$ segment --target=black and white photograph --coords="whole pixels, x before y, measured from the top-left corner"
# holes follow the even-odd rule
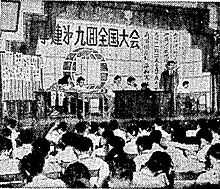
[[[220,1],[146,1],[142,0],[130,1],[85,1],[63,0],[0,0],[0,188],[136,188],[159,189],[220,189]]]

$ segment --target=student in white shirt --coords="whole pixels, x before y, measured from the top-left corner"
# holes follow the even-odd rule
[[[219,188],[220,178],[220,143],[215,143],[217,144],[212,145],[207,152],[206,157],[207,163],[206,161],[207,166],[206,169],[207,169],[205,173],[200,174],[196,181],[196,184],[198,184],[202,185],[207,183],[214,184],[218,185]]]
[[[32,152],[33,133],[30,129],[24,129],[26,130],[21,130],[19,135],[18,136],[16,140],[17,146],[13,151],[13,158],[20,159],[18,160],[22,159],[25,155],[27,155]]]
[[[172,171],[172,161],[171,157],[165,152],[157,151],[152,154],[152,155],[148,161],[143,165],[140,171],[134,172],[133,177],[133,183],[132,187],[155,188],[163,188],[174,185],[173,184],[173,178],[171,173]]]
[[[91,186],[102,187],[105,180],[108,177],[109,173],[109,167],[107,163],[103,160],[102,159],[97,157],[91,156],[92,152],[91,150],[93,145],[91,139],[81,136],[79,139],[78,144],[78,148],[76,148],[76,152],[78,155],[78,161],[82,163],[87,166],[91,174],[90,182]]]
[[[49,141],[55,145],[58,145],[59,142],[62,137],[62,136],[66,131],[67,127],[67,123],[62,121],[63,122],[56,122],[52,127],[47,134],[45,138]]]
[[[44,159],[44,155],[36,151],[34,151],[30,154],[29,154],[23,158],[20,162],[20,170],[25,180],[26,178],[27,182],[27,185],[26,183],[25,188],[62,188],[66,187],[65,183],[62,180],[58,179],[50,179],[48,178],[43,174],[42,173],[45,160]]]
[[[153,153],[152,148],[153,141],[152,140],[149,136],[141,136],[140,138],[139,136],[136,142],[137,149],[139,154],[134,158],[134,161],[136,165],[136,171],[140,171],[142,165],[146,163],[148,161],[152,154]]]

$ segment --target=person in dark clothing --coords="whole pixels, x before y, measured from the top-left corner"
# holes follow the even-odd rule
[[[173,61],[168,61],[166,65],[166,70],[164,70],[161,74],[160,82],[159,84],[160,88],[164,90],[163,105],[163,113],[168,112],[171,116],[174,112],[175,106],[174,100],[175,102],[175,94],[177,87],[179,83],[179,76],[175,67],[176,67],[176,63]]]

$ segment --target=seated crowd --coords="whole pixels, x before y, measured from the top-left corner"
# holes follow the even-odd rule
[[[36,187],[82,188],[91,187],[127,188],[132,187],[157,188],[182,188],[186,187],[195,188],[220,186],[220,152],[219,129],[220,123],[218,119],[209,120],[187,121],[165,121],[158,118],[152,121],[132,121],[121,126],[115,119],[108,122],[79,122],[75,124],[73,128],[64,121],[56,122],[52,123],[45,134],[39,137],[35,135],[33,129],[26,128],[18,129],[16,121],[8,120],[5,124],[0,133],[0,159],[1,163],[0,176],[0,187],[10,187],[19,186],[13,181],[20,180],[19,187],[31,188]],[[187,178],[186,173],[190,173],[193,178]]]

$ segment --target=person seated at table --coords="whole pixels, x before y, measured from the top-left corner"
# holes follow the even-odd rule
[[[58,179],[52,179],[48,178],[42,173],[45,161],[44,156],[43,154],[38,152],[39,151],[33,151],[33,152],[22,158],[24,159],[20,160],[20,162],[19,169],[23,176],[23,178],[27,180],[27,184],[23,187],[28,188],[62,188],[66,187],[65,183],[62,180]]]
[[[105,161],[98,157],[91,156],[92,152],[91,150],[93,146],[92,141],[92,140],[86,137],[81,136],[79,139],[75,149],[77,154],[78,154],[78,161],[82,163],[87,166],[91,174],[90,183],[92,187],[96,186],[97,187],[102,187],[105,179],[108,177],[109,173],[109,167],[107,163]]]
[[[208,183],[213,184],[218,184],[219,187],[220,179],[220,143],[215,143],[217,144],[212,145],[209,149],[206,154],[206,161],[207,166],[206,168],[206,172],[199,175],[199,176],[196,180],[196,184],[200,184],[200,185]]]
[[[83,92],[87,90],[87,88],[85,86],[85,79],[81,76],[79,77],[78,77],[76,81],[77,83],[75,87],[76,90],[80,92]]]
[[[32,143],[34,140],[34,135],[32,130],[28,129],[23,129],[25,130],[21,130],[19,135],[18,136],[16,140],[17,146],[13,151],[13,158],[21,160],[19,159],[21,159],[26,155],[27,155],[32,152]]]
[[[58,80],[58,84],[61,85],[62,85],[62,87],[66,90],[70,90],[74,88],[74,85],[72,81],[71,82],[71,78],[70,75],[65,75],[60,79]]]
[[[68,189],[69,188],[91,188],[90,181],[90,177],[91,177],[90,173],[88,169],[84,164],[79,162],[75,162],[75,163],[70,164],[65,171],[61,178],[65,183]]]
[[[84,117],[83,113],[83,109],[85,114],[88,113],[89,109],[89,104],[87,99],[84,99],[83,93],[86,92],[88,92],[88,90],[85,85],[84,82],[85,84],[85,79],[81,76],[79,77],[78,77],[76,81],[77,81],[77,83],[75,87],[75,89],[76,89],[78,93],[77,110],[78,111],[77,114],[78,118],[81,119]]]
[[[136,171],[140,171],[142,165],[148,161],[151,156],[153,152],[152,151],[152,147],[153,143],[152,139],[148,136],[141,136],[140,138],[139,136],[136,142],[136,145],[138,153],[138,154],[134,159],[134,161],[136,165]]]
[[[106,93],[108,96],[115,97],[114,93],[112,92],[117,90],[121,90],[123,89],[122,82],[121,84],[122,79],[121,76],[117,75],[116,75],[113,80],[113,83],[106,83],[104,87],[103,87],[106,91]]]
[[[164,188],[170,186],[172,186],[174,180],[172,174],[172,169],[173,165],[171,157],[165,152],[157,151],[156,150],[151,156],[147,162],[143,165],[140,171],[134,172],[133,177],[133,182],[132,187],[136,187],[153,188]]]
[[[136,79],[132,76],[131,76],[127,78],[127,85],[125,86],[125,90],[138,90],[137,85],[135,82],[136,82]]]
[[[75,128],[75,132],[80,135],[85,136],[87,136],[89,132],[90,127],[88,123],[89,122],[83,121],[81,122],[76,123]]]
[[[177,100],[179,97],[180,102],[183,103],[184,107],[184,113],[189,113],[190,110],[192,110],[193,102],[193,95],[191,91],[189,89],[189,81],[184,81],[182,84],[183,88],[179,89],[177,92],[178,96],[177,94]]]
[[[144,82],[142,83],[141,84],[141,90],[147,92],[149,94],[151,94],[152,91],[151,90],[149,87],[149,83]]]

